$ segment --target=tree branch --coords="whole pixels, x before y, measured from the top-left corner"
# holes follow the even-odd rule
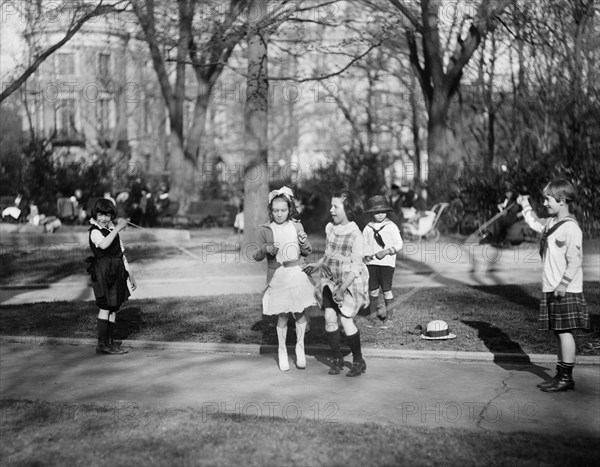
[[[300,83],[310,81],[317,81],[327,79],[341,74],[351,67],[352,65],[360,60],[370,53],[374,49],[380,46],[383,41],[384,40],[380,40],[373,44],[363,53],[358,56],[353,58],[350,62],[340,69],[331,73],[324,75],[306,78],[284,77],[269,77],[269,80],[278,81],[292,81]]]
[[[0,104],[24,84],[27,80],[40,66],[46,59],[71,39],[83,26],[86,22],[93,18],[114,12],[123,12],[126,8],[117,8],[118,3],[124,3],[122,1],[109,5],[103,5],[101,0],[92,10],[86,13],[80,18],[70,24],[65,35],[61,40],[48,48],[43,53],[36,57],[33,63],[15,80],[0,93]]]

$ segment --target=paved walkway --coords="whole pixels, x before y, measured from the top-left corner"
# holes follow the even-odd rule
[[[556,394],[543,393],[535,387],[544,375],[553,371],[553,364],[533,364],[525,366],[477,361],[422,360],[402,358],[375,358],[366,350],[367,372],[359,377],[329,376],[327,362],[321,357],[309,356],[307,370],[298,370],[292,364],[290,372],[279,372],[275,354],[260,355],[240,345],[238,353],[203,353],[181,350],[157,350],[140,346],[121,356],[96,356],[93,345],[44,345],[3,342],[1,346],[0,397],[49,401],[60,414],[60,407],[88,403],[101,403],[131,414],[146,407],[165,408],[196,408],[206,414],[227,414],[284,418],[288,420],[308,419],[326,423],[349,422],[368,422],[411,426],[450,427],[508,432],[522,431],[577,436],[600,436],[600,365],[578,365],[575,371],[576,391]]]

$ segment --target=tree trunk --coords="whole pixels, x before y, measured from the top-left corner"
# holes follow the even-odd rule
[[[245,227],[242,242],[247,245],[254,240],[257,227],[268,220],[266,205],[269,187],[268,160],[268,100],[267,45],[268,37],[258,29],[256,23],[267,10],[267,0],[254,0],[250,7],[249,17],[252,22],[249,35],[248,44],[247,94],[245,106],[245,148],[246,164],[244,172],[244,207]]]
[[[188,209],[191,202],[197,192],[195,184],[196,164],[192,161],[190,157],[186,157],[183,142],[178,133],[172,131],[169,135],[169,155],[168,166],[170,174],[170,197],[173,202],[179,203],[178,213],[185,213]]]
[[[187,137],[186,151],[196,160],[200,160],[199,156],[201,152],[202,141],[205,134],[206,120],[208,105],[202,96],[199,95],[196,100],[195,107],[194,105],[193,119]]]
[[[416,82],[414,74],[411,74],[411,78],[410,89],[414,90],[410,93],[411,115],[411,122],[413,139],[414,153],[414,157],[413,161],[414,165],[414,174],[415,180],[422,182],[423,180],[422,170],[420,130],[418,115],[418,106],[416,92]]]
[[[441,92],[437,92],[432,97],[428,114],[428,139],[427,143],[429,172],[428,177],[430,180],[439,170],[443,170],[443,166],[450,160],[450,154],[449,131],[447,122],[449,99],[446,95],[441,95]]]

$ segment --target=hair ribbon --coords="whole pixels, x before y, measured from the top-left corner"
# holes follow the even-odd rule
[[[293,195],[294,197],[293,192],[289,187],[285,186],[281,188],[280,189],[271,191],[268,196],[268,203],[270,204],[275,197],[282,195],[289,201],[292,201]]]

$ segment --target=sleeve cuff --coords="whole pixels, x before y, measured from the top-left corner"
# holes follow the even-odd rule
[[[563,277],[560,283],[560,285],[568,286],[572,279],[567,277]]]

